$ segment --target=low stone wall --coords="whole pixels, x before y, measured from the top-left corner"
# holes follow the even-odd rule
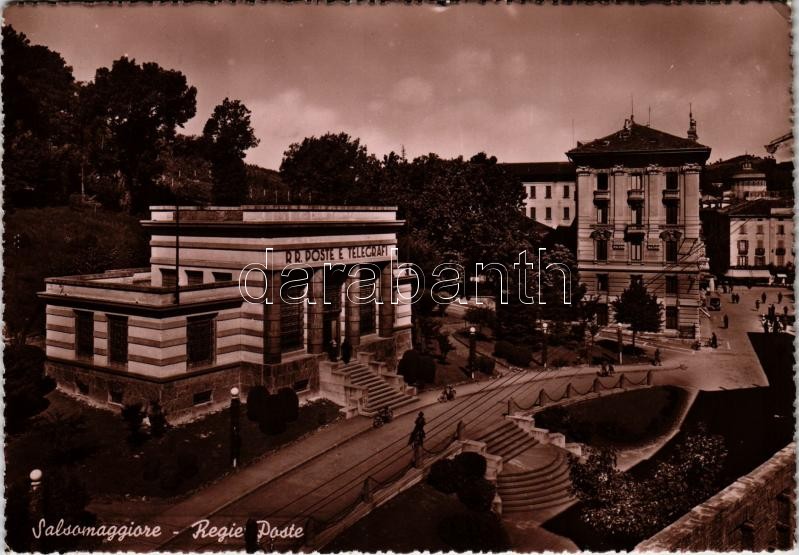
[[[791,443],[755,470],[744,476],[655,535],[636,546],[636,551],[741,551],[762,551],[774,549],[785,550],[792,549],[795,543],[795,499],[796,443]]]

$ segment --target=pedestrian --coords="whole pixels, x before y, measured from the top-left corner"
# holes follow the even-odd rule
[[[338,359],[338,344],[335,339],[331,339],[329,346],[329,357],[332,362],[336,362]]]
[[[408,445],[422,445],[426,435],[424,428],[426,422],[423,411],[420,411],[417,416],[414,428],[409,439]]]
[[[780,333],[782,328],[780,322],[780,321],[775,319],[773,325],[774,334],[775,333]]]
[[[716,349],[718,345],[718,342],[717,337],[715,333],[712,333],[711,340],[711,347],[715,349]]]
[[[781,291],[777,294],[778,304],[781,304],[783,297],[783,295]]]
[[[762,323],[765,335],[769,333],[769,328],[768,321],[765,319],[763,319]]]
[[[761,295],[761,300],[763,304],[765,304],[767,296],[765,292],[764,291]]]
[[[607,376],[607,365],[605,360],[603,359],[601,362],[601,366],[599,374],[601,377]]]
[[[759,310],[760,305],[760,301],[761,300],[757,299],[755,301],[756,310]]]
[[[341,345],[341,350],[342,360],[346,365],[350,362],[352,354],[352,346],[349,340],[345,338]]]
[[[776,309],[774,304],[771,304],[769,308],[769,315],[770,319],[774,320],[776,313]]]
[[[732,283],[730,283],[730,292],[732,293],[734,289],[734,287]]]
[[[611,361],[608,364],[608,375],[611,376],[615,375],[615,369]]]
[[[662,364],[661,357],[661,353],[659,349],[660,348],[656,348],[654,355],[654,365],[657,366],[661,366]]]
[[[725,314],[724,313],[723,320],[724,327],[726,330],[729,326],[729,319],[727,315]]]
[[[787,304],[783,307],[783,314],[787,317],[789,310]]]

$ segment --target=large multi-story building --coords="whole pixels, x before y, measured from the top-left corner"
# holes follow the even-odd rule
[[[710,148],[697,143],[695,122],[692,117],[687,139],[635,123],[632,116],[620,130],[605,137],[581,144],[566,154],[576,164],[578,221],[577,258],[581,281],[586,285],[588,296],[600,300],[599,323],[606,324],[614,319],[609,304],[635,280],[643,282],[665,307],[664,328],[678,331],[687,336],[698,332],[698,317],[700,272],[705,262],[699,215],[699,177],[702,166],[710,156]]]
[[[233,386],[245,393],[253,384],[273,389],[292,388],[301,396],[325,396],[343,405],[347,414],[374,410],[382,405],[405,401],[407,388],[394,371],[398,357],[410,347],[410,307],[405,301],[411,285],[402,283],[391,256],[402,221],[396,219],[396,208],[344,206],[296,206],[182,207],[152,207],[150,219],[141,223],[151,234],[150,268],[46,279],[46,290],[40,294],[46,303],[46,369],[59,388],[92,404],[109,407],[157,401],[171,421],[181,421],[228,403]],[[371,352],[373,359],[357,376],[323,364],[333,341],[340,345],[345,338],[355,351]],[[391,297],[403,287],[406,297]],[[246,274],[246,289],[238,280]]]
[[[507,163],[502,165],[507,171],[521,182],[526,195],[523,208],[525,215],[535,221],[553,229],[562,226],[569,227],[576,217],[576,175],[574,169],[574,165],[568,162],[538,162],[536,163]]]

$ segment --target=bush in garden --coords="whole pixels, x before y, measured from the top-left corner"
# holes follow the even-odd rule
[[[491,482],[482,477],[477,478],[473,478],[464,480],[457,492],[459,500],[468,508],[472,510],[481,512],[490,511],[496,491],[495,485]]]
[[[435,382],[436,364],[433,357],[426,355],[419,356],[419,362],[417,378],[420,382],[431,384]]]
[[[281,388],[277,393],[278,403],[280,406],[282,414],[287,422],[293,422],[297,420],[299,416],[299,399],[295,391],[290,388]]]
[[[124,421],[127,423],[130,433],[128,440],[135,445],[143,442],[145,438],[142,428],[143,421],[146,414],[143,409],[142,403],[134,403],[126,405],[122,408],[121,414]]]
[[[485,457],[475,452],[465,452],[454,457],[453,462],[456,472],[463,480],[470,480],[476,478],[482,478],[485,474],[487,467],[487,462]]]
[[[402,376],[407,384],[417,383],[419,379],[419,368],[421,355],[414,349],[410,349],[403,354],[398,366],[398,374]]]
[[[509,363],[515,366],[526,367],[528,366],[532,359],[532,352],[528,347],[520,346],[511,346],[510,350],[506,357]]]
[[[477,356],[476,361],[476,366],[477,370],[484,374],[488,375],[492,375],[494,373],[495,365],[495,360],[489,357],[483,356]]]
[[[5,369],[5,409],[6,429],[7,433],[16,433],[22,431],[26,425],[27,419],[45,410],[50,403],[44,396],[55,388],[55,382],[44,374],[44,363],[45,355],[42,349],[28,345],[6,345],[3,354],[3,361]]]
[[[262,432],[269,435],[277,435],[285,431],[287,426],[286,416],[282,409],[279,395],[268,395],[259,422],[259,427]]]
[[[508,359],[510,353],[514,347],[510,342],[504,340],[500,340],[495,343],[494,350],[494,356],[501,358]]]
[[[260,422],[262,414],[265,408],[269,394],[265,386],[254,386],[250,388],[247,397],[247,418],[251,421],[256,422]]]
[[[152,401],[150,404],[151,407],[149,419],[150,417],[151,434],[155,437],[162,437],[169,425],[160,405],[157,401]]]
[[[440,459],[433,464],[427,477],[427,481],[431,486],[445,494],[451,494],[456,492],[460,483],[460,477],[457,469],[452,459]]]

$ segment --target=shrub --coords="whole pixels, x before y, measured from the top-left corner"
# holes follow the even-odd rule
[[[169,426],[160,404],[156,401],[152,401],[151,404],[150,416],[151,434],[155,437],[161,437]]]
[[[121,412],[123,420],[127,423],[130,433],[128,440],[134,445],[139,444],[144,441],[145,436],[142,430],[142,426],[145,415],[142,403],[132,403],[124,406]]]
[[[3,354],[3,359],[5,370],[5,408],[6,430],[10,433],[16,433],[23,430],[27,419],[45,410],[50,403],[44,396],[55,388],[55,384],[52,379],[44,375],[44,353],[41,349],[28,345],[6,345]]]
[[[419,356],[419,362],[417,380],[424,383],[431,384],[435,382],[436,364],[433,357],[426,355]]]
[[[520,346],[512,346],[510,351],[506,357],[509,363],[516,366],[527,367],[532,359],[532,352],[528,347]]]
[[[458,498],[469,509],[480,512],[490,511],[496,491],[494,484],[482,477],[463,481],[458,491]]]
[[[299,416],[299,400],[295,391],[290,388],[281,388],[277,394],[278,402],[282,415],[287,422],[293,422],[297,420]]]
[[[477,478],[482,478],[485,474],[487,467],[487,461],[483,456],[475,452],[465,452],[454,457],[453,462],[457,475],[463,480],[469,480]]]
[[[510,353],[514,347],[510,342],[504,340],[500,340],[495,343],[494,351],[493,355],[501,358],[508,359]]]
[[[491,329],[494,329],[496,322],[496,314],[494,310],[488,307],[474,306],[470,306],[466,311],[464,319],[469,323],[474,325],[480,328],[484,326]]]
[[[421,354],[414,349],[410,349],[403,354],[398,366],[398,374],[402,376],[407,384],[417,383],[419,379],[419,367]]]
[[[260,422],[261,418],[266,406],[269,395],[268,390],[263,386],[254,386],[250,388],[247,397],[247,418],[251,421],[256,422]]]
[[[453,460],[449,459],[442,459],[437,461],[433,464],[427,477],[427,481],[431,486],[445,494],[451,494],[456,492],[460,483],[460,478]]]
[[[495,365],[495,360],[489,357],[483,356],[477,356],[475,364],[478,371],[482,373],[487,375],[491,375],[494,373]]]
[[[281,405],[280,398],[278,394],[274,395],[268,395],[259,422],[259,429],[264,433],[270,435],[277,435],[285,431],[287,426],[286,416]]]

